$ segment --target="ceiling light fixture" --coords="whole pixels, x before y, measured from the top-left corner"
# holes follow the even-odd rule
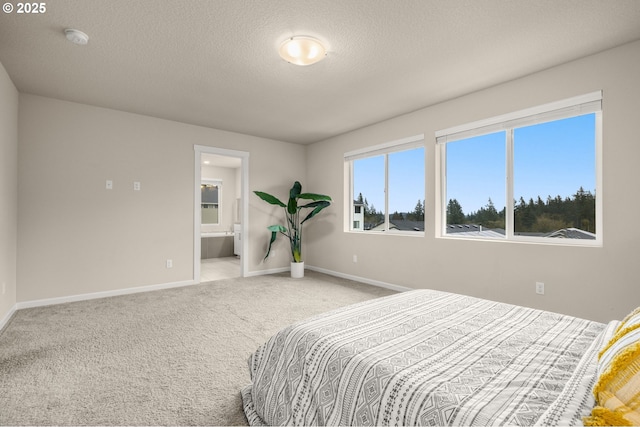
[[[65,29],[65,34],[67,39],[73,43],[79,45],[85,45],[88,43],[89,37],[84,32],[74,29]]]
[[[284,41],[280,46],[279,53],[283,59],[292,64],[304,66],[313,64],[323,59],[327,54],[327,50],[320,41],[312,37],[306,36],[293,36]]]

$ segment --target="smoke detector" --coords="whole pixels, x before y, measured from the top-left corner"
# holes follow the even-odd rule
[[[88,35],[81,31],[74,29],[65,29],[65,34],[67,39],[71,42],[78,45],[85,45],[87,44],[89,39]]]

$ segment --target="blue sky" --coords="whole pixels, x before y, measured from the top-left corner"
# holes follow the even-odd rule
[[[418,148],[389,154],[389,207],[390,213],[413,211],[418,201],[423,202],[425,197],[424,178],[424,167],[425,159],[424,148]],[[384,211],[384,156],[378,156],[354,161],[354,199],[361,193],[367,199],[369,206],[373,205],[377,211]]]
[[[548,196],[570,197],[581,187],[595,194],[595,142],[594,115],[590,114],[516,129],[514,133],[514,195],[517,200],[541,197],[545,201]],[[487,205],[489,197],[498,211],[505,206],[506,182],[506,165],[505,132],[499,132],[447,144],[447,199],[456,198],[466,214]],[[390,213],[413,211],[418,200],[424,199],[424,149],[390,153]],[[360,193],[379,211],[384,211],[384,156],[379,156],[354,161],[354,198]]]
[[[531,197],[535,201],[539,195],[545,202],[548,196],[555,197],[559,195],[563,198],[572,196],[580,187],[595,194],[595,139],[594,114],[581,116],[515,129],[514,134],[514,197],[517,201],[522,196],[527,203]],[[487,204],[490,197],[497,210],[501,210],[506,204],[506,164],[505,131],[447,144],[447,200],[456,198],[466,214],[475,211]]]

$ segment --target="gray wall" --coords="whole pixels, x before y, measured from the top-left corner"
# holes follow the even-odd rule
[[[19,214],[18,235],[17,301],[21,302],[154,285],[189,281],[193,279],[194,249],[194,144],[249,152],[249,188],[279,193],[286,193],[293,179],[305,179],[305,147],[297,145],[37,96],[19,94],[18,210]],[[266,226],[277,220],[271,215],[280,213],[251,194],[249,200],[249,273],[289,266],[285,251],[267,263],[261,263],[268,237]],[[105,190],[106,179],[113,180],[114,190]],[[133,192],[133,181],[141,182],[141,191]],[[173,259],[173,268],[166,269],[166,259]]]
[[[17,164],[18,138],[18,93],[2,65],[0,63],[0,328],[2,327],[3,321],[16,303],[16,288],[17,219],[18,202],[17,179],[18,175]]]
[[[310,146],[307,153],[309,183],[337,199],[329,215],[325,215],[320,223],[314,225],[307,236],[310,245],[307,252],[308,264],[333,272],[415,288],[435,288],[559,312],[602,321],[621,317],[640,304],[640,230],[635,217],[640,211],[640,168],[638,164],[640,157],[640,41],[630,44],[389,120]],[[438,130],[598,90],[603,90],[603,183],[604,223],[603,230],[604,246],[599,248],[552,246],[533,244],[435,239],[437,164],[434,133]],[[358,234],[344,231],[343,225],[348,206],[348,190],[344,184],[344,152],[423,133],[426,140],[426,234],[423,238],[402,236]],[[545,296],[535,295],[535,281],[545,282]],[[354,254],[358,256],[358,263],[351,261]]]

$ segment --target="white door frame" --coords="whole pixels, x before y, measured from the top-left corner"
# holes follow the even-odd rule
[[[249,161],[249,152],[218,148],[208,146],[194,145],[194,166],[195,171],[194,182],[194,256],[193,279],[195,283],[200,283],[201,247],[201,188],[200,188],[202,176],[201,171],[201,157],[203,153],[220,155],[230,157],[241,158],[241,164],[241,241],[240,273],[242,277],[246,277],[248,270],[248,258],[249,248],[247,235],[248,223]]]

